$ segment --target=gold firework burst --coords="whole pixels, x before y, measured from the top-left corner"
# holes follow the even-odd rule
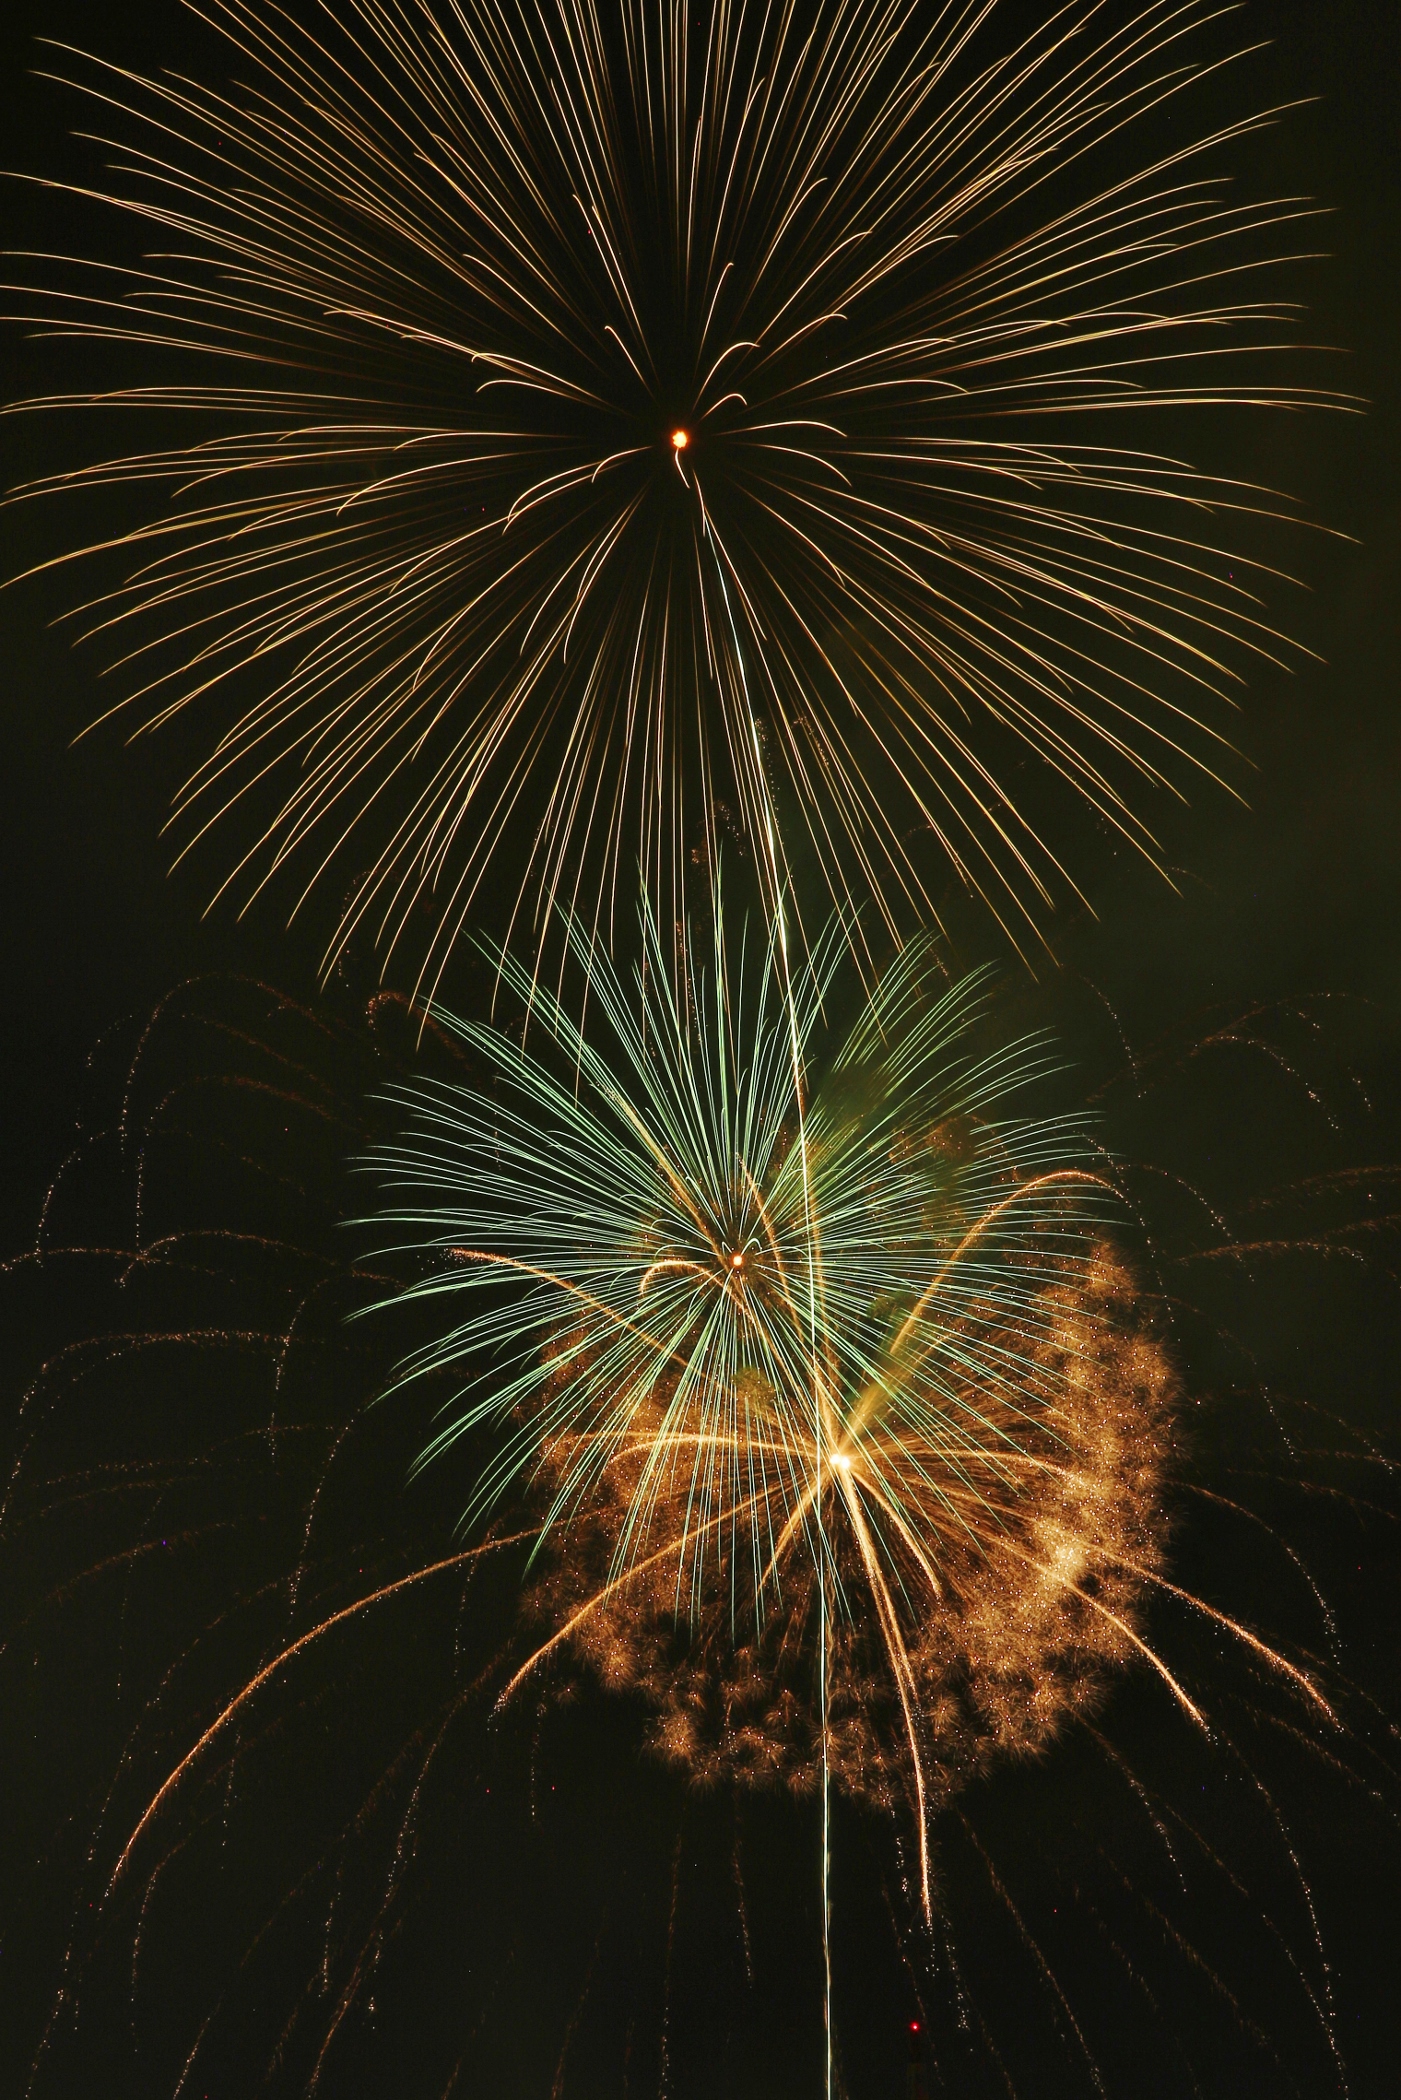
[[[914,12],[889,0],[826,0],[814,10],[622,0],[335,1],[307,27],[258,0],[212,0],[244,83],[224,91],[57,54],[118,152],[108,203],[149,232],[157,252],[132,268],[29,257],[17,313],[49,336],[99,339],[136,357],[130,384],[28,404],[159,415],[180,433],[20,492],[133,491],[151,510],[101,543],[128,571],[86,605],[143,730],[190,709],[208,723],[208,753],[176,798],[186,846],[219,830],[245,891],[294,866],[297,896],[325,878],[349,898],[331,950],[363,923],[434,977],[498,856],[541,939],[553,904],[604,914],[639,860],[659,901],[735,812],[772,886],[784,880],[772,798],[837,897],[872,896],[892,925],[928,915],[930,878],[951,864],[1021,940],[1060,881],[1059,822],[1017,780],[1026,754],[1152,858],[1151,796],[1228,764],[1225,737],[1243,666],[1282,649],[1259,598],[1267,573],[1232,541],[1232,518],[1272,499],[1201,473],[1161,443],[1162,420],[1203,408],[1341,399],[1266,377],[1298,314],[1264,287],[1308,205],[1233,201],[1222,156],[1263,117],[1190,129],[1190,95],[1221,63],[1201,39],[1217,10],[1153,0],[1105,32],[1097,6],[1074,0],[1027,31],[985,0]]]
[[[840,1787],[887,1810],[912,1809],[921,1825],[961,1783],[998,1755],[1035,1752],[1098,1697],[1107,1669],[1144,1656],[1163,1669],[1141,1634],[1138,1603],[1161,1565],[1164,1470],[1171,1449],[1173,1382],[1165,1353],[1144,1329],[1132,1278],[1107,1245],[1087,1255],[1075,1281],[1038,1282],[1034,1255],[1023,1257],[1017,1311],[972,1300],[951,1322],[940,1352],[946,1363],[969,1333],[1019,1371],[1016,1400],[966,1371],[933,1400],[931,1366],[911,1365],[910,1386],[864,1420],[830,1423],[821,1529],[840,1606],[832,1616],[825,1730],[828,1767]],[[694,1448],[704,1437],[698,1400],[689,1427],[672,1419],[669,1391],[635,1414],[633,1436],[603,1472],[598,1494],[530,1606],[610,1688],[637,1690],[655,1711],[652,1746],[700,1780],[815,1789],[821,1777],[825,1726],[814,1697],[818,1575],[808,1537],[790,1521],[772,1538],[765,1520],[781,1493],[772,1461],[787,1444],[766,1445],[760,1425],[775,1418],[772,1392],[753,1371],[740,1375],[751,1423],[741,1451],[717,1453],[746,1484],[718,1527],[724,1542],[697,1582],[687,1565]],[[641,1493],[649,1504],[645,1547],[620,1580],[615,1565]],[[545,1449],[545,1478],[552,1482],[579,1465],[578,1437],[566,1435]],[[814,1481],[820,1456],[812,1438],[802,1456]],[[768,1584],[757,1600],[749,1585],[757,1561]]]

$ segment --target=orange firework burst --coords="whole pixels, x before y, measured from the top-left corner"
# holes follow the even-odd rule
[[[960,1325],[1020,1367],[1017,1402],[970,1374],[934,1407],[916,1363],[899,1401],[861,1420],[831,1421],[821,1525],[835,1587],[846,1601],[830,1633],[826,1746],[830,1774],[850,1794],[925,1821],[959,1784],[1000,1753],[1035,1752],[1096,1699],[1108,1668],[1146,1655],[1196,1712],[1140,1635],[1138,1599],[1161,1565],[1164,1469],[1170,1448],[1172,1381],[1165,1354],[1144,1330],[1131,1277],[1105,1246],[1088,1254],[1074,1283],[1039,1276],[1034,1254],[1018,1267],[1019,1308],[966,1302],[944,1343],[955,1354]],[[765,1520],[780,1491],[773,1463],[783,1445],[751,1430],[737,1454],[747,1491],[722,1513],[723,1544],[699,1582],[685,1580],[693,1447],[704,1438],[700,1397],[678,1424],[669,1378],[649,1408],[635,1410],[634,1438],[603,1473],[600,1495],[530,1602],[611,1689],[636,1689],[654,1709],[653,1748],[700,1780],[815,1789],[821,1776],[824,1728],[813,1692],[818,1578],[807,1538],[791,1520],[772,1538]],[[647,1469],[659,1472],[641,1559],[620,1579],[612,1570]],[[580,1463],[578,1439],[566,1435],[545,1451],[545,1478],[553,1483]],[[776,1420],[773,1392],[752,1372],[743,1377],[752,1422]],[[765,1563],[769,1589],[756,1600],[748,1572]],[[815,1478],[819,1455],[813,1442],[804,1455]],[[943,1435],[914,1426],[937,1415]]]

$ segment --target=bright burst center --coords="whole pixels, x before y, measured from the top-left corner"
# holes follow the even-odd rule
[[[680,452],[686,449],[690,441],[688,430],[678,427],[671,433],[671,444],[675,451]]]
[[[731,1265],[734,1270],[741,1270],[744,1265],[744,1257],[742,1252],[734,1252],[731,1257]]]

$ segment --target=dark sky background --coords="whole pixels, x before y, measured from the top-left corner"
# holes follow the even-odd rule
[[[1137,1048],[1259,1003],[1338,994],[1302,1030],[1340,1099],[1357,1071],[1376,1105],[1333,1136],[1354,1163],[1401,1159],[1401,736],[1396,699],[1401,571],[1401,406],[1398,402],[1401,25],[1394,7],[1354,0],[1294,0],[1247,10],[1272,47],[1255,64],[1260,101],[1314,97],[1250,161],[1259,186],[1317,195],[1333,212],[1307,283],[1314,335],[1345,350],[1343,383],[1372,403],[1365,419],[1273,417],[1250,438],[1249,467],[1345,538],[1303,535],[1297,562],[1309,588],[1281,610],[1320,662],[1253,684],[1241,741],[1258,771],[1247,809],[1207,790],[1166,824],[1180,895],[1135,863],[1104,856],[1087,886],[1096,912],[1056,936],[1067,970],[1094,980]],[[683,1808],[675,1785],[639,1761],[626,1727],[585,1699],[565,1730],[505,1737],[443,1785],[461,1812],[433,1826],[439,1878],[416,1914],[424,1938],[320,2088],[331,2095],[440,2093],[465,2055],[460,2093],[548,2094],[576,2018],[578,2049],[561,2092],[577,2100],[624,2090],[606,2038],[627,2034],[632,2093],[791,2094],[815,2091],[814,1904],[783,1895],[810,1866],[811,1814],[785,1804],[744,1809],[754,1945],[740,1962],[729,1921],[733,1810],[711,1799]],[[160,832],[178,761],[160,742],[129,750],[111,730],[72,742],[100,705],[98,664],[51,624],[64,594],[39,583],[0,596],[7,759],[0,773],[4,969],[3,1251],[24,1246],[81,1104],[101,1120],[115,1082],[84,1070],[93,1045],[193,975],[244,970],[314,1004],[321,921],[286,929],[277,901],[205,917],[201,876],[169,868]],[[120,1747],[120,1713],[95,1690],[113,1655],[97,1619],[70,1642],[34,1636],[44,1690],[19,1695],[15,1768],[35,1798],[5,1853],[28,1908],[4,1904],[0,2021],[21,2039],[0,2083],[30,2057],[55,1989],[101,1775],[70,1750],[75,1737]],[[1355,1788],[1321,1768],[1289,1782],[1334,1969],[1340,2032],[1357,2100],[1395,2092],[1396,1865]],[[851,2100],[903,2090],[902,2026],[924,1990],[941,2049],[941,2092],[1004,2091],[948,1980],[926,1991],[902,1960],[881,1887],[898,1888],[899,1861],[855,1821],[837,1987],[848,2008]],[[1395,1317],[1385,1290],[1353,1289],[1324,1264],[1263,1287],[1244,1316],[1270,1374],[1298,1381],[1395,1448]],[[208,43],[172,0],[117,11],[12,0],[0,25],[0,156],[14,169],[80,178],[94,163],[67,135],[69,103],[29,70],[39,32],[117,52],[134,67],[199,66]],[[192,1876],[150,1954],[153,2002],[134,2023],[115,1968],[92,1986],[89,2036],[39,2090],[140,2093],[174,2087],[182,2038],[226,1981],[217,1936],[185,1960],[186,1917],[202,1916],[212,1884]],[[308,1789],[333,1821],[332,1746],[356,1774],[373,1766],[388,1714],[432,1705],[425,1655],[386,1636],[307,1695],[329,1719],[291,1754],[290,1776],[248,1789],[249,1860],[289,1856]],[[1126,1832],[1097,1832],[1094,1770],[1072,1750],[969,1812],[974,1836],[947,1835],[950,1890],[971,1890],[984,1811],[1006,1854],[1024,1859],[1059,1826],[1042,1883],[1088,1888]],[[1116,1927],[1103,1901],[1085,1899],[1104,1929],[1098,1969],[1081,1942],[1065,1956],[1127,2095],[1193,2091],[1128,2004],[1172,1938],[1165,1923]],[[1311,1530],[1357,1683],[1382,1716],[1398,1714],[1394,1523]],[[1201,1110],[1167,1088],[1151,1143],[1169,1157],[1167,1120],[1181,1112],[1182,1171],[1210,1173],[1216,1129],[1240,1192],[1318,1165],[1306,1127],[1254,1082]],[[1203,2014],[1158,1999],[1159,2024],[1202,2022],[1201,2091],[1325,2094],[1339,2089],[1284,1982],[1271,1977],[1265,1924],[1254,2014],[1277,2042],[1279,2059],[1232,2055]],[[1028,2012],[1031,1968],[982,2001],[1007,2076],[1028,2096],[1093,2091],[1059,2015]],[[385,1567],[415,1524],[451,1540],[452,1483],[402,1499],[403,1424],[346,1491],[345,1551],[387,1496]],[[18,1396],[38,1354],[113,1317],[68,1286],[41,1316],[28,1298],[6,1315]],[[274,1992],[253,1994],[226,2052],[191,2090],[247,2094],[256,2042],[275,2045]],[[99,1411],[110,1459],[170,1397],[126,1374]],[[1124,1728],[1171,1785],[1190,1785],[1191,1749],[1153,1744],[1152,1699],[1136,1686],[1120,1695]],[[303,1051],[328,1099],[353,1100],[374,1063],[342,1039]],[[968,1972],[995,1974],[1003,1961],[984,1892],[967,1896]],[[6,398],[46,385],[46,353],[7,334],[0,349]],[[6,483],[44,456],[33,429],[3,424]],[[204,1573],[205,1599],[264,1565],[253,1547]],[[9,512],[1,567],[9,575],[29,557],[33,524]],[[497,1769],[519,1823],[491,1836],[484,1791]],[[153,1593],[142,1593],[154,1630],[130,1636],[147,1662],[172,1635]],[[0,208],[27,245],[44,209],[11,191]],[[201,1164],[196,1141],[168,1170],[172,1204]],[[301,2091],[311,2072],[292,2048],[274,2084]],[[1202,1899],[1194,1917],[1203,1937],[1234,1932]],[[169,1052],[178,1074],[208,1054],[182,1037]],[[982,935],[955,908],[952,924],[969,961]],[[355,987],[332,986],[325,1010],[345,1021]],[[304,1226],[328,1234],[329,1199]],[[310,1940],[286,1960],[316,1967]]]

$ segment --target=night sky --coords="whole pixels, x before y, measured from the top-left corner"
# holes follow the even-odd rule
[[[208,868],[178,868],[160,832],[182,765],[181,732],[130,748],[111,726],[72,742],[107,702],[99,658],[56,627],[69,585],[46,577],[0,596],[9,760],[0,771],[5,957],[3,1253],[22,1253],[74,1132],[112,1130],[143,1022],[170,992],[130,1112],[155,1132],[140,1198],[176,1232],[229,1224],[298,1251],[116,1281],[110,1263],[19,1267],[3,1279],[6,1459],[23,1456],[5,1547],[0,1709],[0,2092],[65,2093],[606,2096],[795,2096],[820,2090],[821,2009],[812,1803],[695,1795],[639,1754],[636,1716],[586,1686],[572,1703],[486,1727],[479,1708],[450,1726],[419,1801],[402,1749],[423,1750],[511,1617],[518,1567],[404,1608],[322,1654],[247,1727],[247,1758],[206,1782],[158,1880],[90,1929],[113,1840],[224,1695],[286,1636],[274,1602],[224,1624],[229,1599],[270,1596],[336,1435],[382,1378],[404,1335],[341,1321],[366,1291],[347,1271],[345,1159],[384,1125],[369,1096],[417,1055],[400,1007],[381,1004],[368,951],[319,983],[325,914],[287,927],[284,895],[206,913]],[[1342,349],[1332,381],[1369,401],[1366,418],[1268,416],[1233,438],[1232,469],[1297,495],[1310,521],[1291,556],[1308,586],[1275,606],[1317,661],[1252,678],[1240,739],[1254,770],[1246,807],[1206,787],[1161,820],[1177,893],[1130,855],[1090,841],[1086,913],[1060,912],[1039,982],[1008,961],[1006,1000],[1021,1023],[1056,1025],[1075,1064],[1056,1105],[1099,1090],[1113,1143],[1203,1189],[1245,1240],[1285,1230],[1314,1253],[1182,1269],[1184,1376],[1203,1401],[1190,1457],[1201,1478],[1263,1481],[1254,1504],[1315,1573],[1335,1615],[1349,1726],[1317,1758],[1230,1687],[1232,1656],[1201,1633],[1195,1657],[1235,1717],[1232,1751],[1202,1749],[1134,1672],[1095,1721],[1135,1777],[1113,1794],[1103,1757],[1072,1735],[1039,1763],[979,1780],[935,1839],[949,1922],[922,1955],[908,1916],[908,1860],[880,1822],[839,1805],[834,1836],[835,2004],[842,2078],[853,2100],[905,2093],[907,2022],[931,2030],[930,2094],[1092,2094],[1084,2036],[1114,2096],[1395,2092],[1395,2038],[1398,1650],[1397,1259],[1381,1220],[1401,1201],[1401,757],[1395,700],[1401,574],[1398,208],[1401,27],[1391,6],[1292,0],[1245,11],[1270,48],[1252,62],[1256,102],[1310,101],[1248,150],[1256,187],[1323,200],[1323,260],[1302,269],[1311,337]],[[418,1398],[373,1413],[333,1475],[316,1578],[328,1606],[453,1550],[464,1472],[403,1486],[432,1405]],[[68,134],[73,98],[31,73],[37,34],[89,44],[137,68],[216,69],[215,42],[171,0],[118,11],[13,0],[0,27],[0,156],[10,168],[82,183],[101,160]],[[1182,1580],[1302,1643],[1317,1638],[1262,1527],[1223,1527],[1184,1502],[1174,1550]],[[54,1234],[119,1244],[136,1202],[131,1155],[95,1141],[63,1184]],[[305,1300],[312,1339],[284,1405],[306,1436],[268,1434],[267,1352],[220,1346],[108,1347],[111,1335],[270,1332]],[[1248,1895],[1206,1877],[1164,1892],[1148,1794],[1206,1830]],[[1304,1904],[1262,1819],[1266,1788],[1287,1823],[1315,1907],[1340,2055],[1331,2055],[1308,1995],[1325,1987]],[[33,189],[7,188],[6,247],[42,248],[89,222]],[[17,419],[3,423],[6,484],[81,455],[81,437]],[[66,543],[63,517],[5,511],[3,573]],[[5,331],[4,397],[50,386],[53,353]],[[952,949],[968,965],[994,951],[987,927],[949,888]],[[76,1487],[135,1463],[160,1484],[130,1505]],[[133,1758],[123,1748],[177,1653],[183,1660]],[[337,1862],[301,1917],[287,1891],[329,1856]],[[1299,1468],[1292,1484],[1260,1396],[1279,1403]],[[222,2007],[189,2086],[180,2067],[213,2008]],[[444,986],[463,1005],[485,996],[465,962]],[[1190,1255],[1192,1227],[1170,1205],[1164,1228]],[[1054,1989],[1027,1950],[1032,1933],[1056,1963]],[[1350,1472],[1329,1455],[1347,1441],[1371,1454]],[[1230,1029],[1258,1049],[1200,1052]],[[1125,1041],[1146,1080],[1119,1084]],[[65,368],[98,379],[98,350]]]

